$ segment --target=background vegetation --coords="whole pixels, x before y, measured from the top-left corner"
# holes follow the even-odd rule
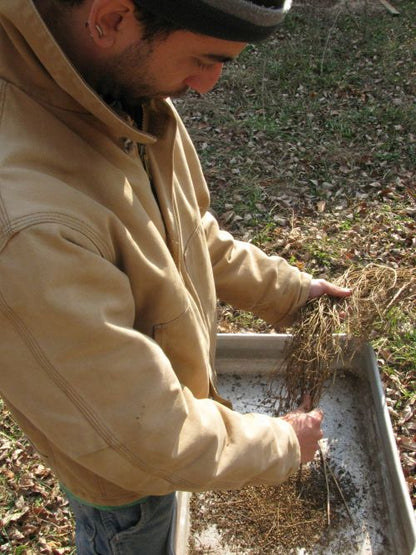
[[[341,2],[316,0],[296,3],[280,30],[267,43],[248,47],[239,60],[225,69],[221,83],[210,93],[202,97],[195,95],[177,102],[200,156],[212,194],[213,207],[224,227],[240,238],[251,241],[271,253],[280,254],[302,269],[330,279],[339,275],[351,264],[362,265],[377,262],[395,267],[415,267],[416,263],[416,31],[416,2],[412,0],[395,1],[401,15],[394,17],[376,0]],[[72,525],[67,506],[53,477],[12,422],[7,410],[3,408],[0,429],[0,554],[73,554]],[[403,310],[392,313],[391,332],[387,337],[375,337],[374,341],[405,475],[413,498],[415,493],[416,308],[410,305]],[[267,327],[246,314],[222,305],[219,309],[221,331],[269,331]]]

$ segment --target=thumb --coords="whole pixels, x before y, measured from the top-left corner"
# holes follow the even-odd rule
[[[299,409],[306,412],[310,411],[312,408],[312,399],[310,394],[308,393],[304,393],[306,394],[303,394],[300,405],[299,404]]]

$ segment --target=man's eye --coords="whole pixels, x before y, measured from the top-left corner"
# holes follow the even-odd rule
[[[196,62],[199,69],[203,70],[207,70],[211,68],[212,66],[212,64],[207,64],[198,59],[196,59]]]

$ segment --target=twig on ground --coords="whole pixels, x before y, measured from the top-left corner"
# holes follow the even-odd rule
[[[330,510],[330,494],[329,483],[328,479],[327,466],[322,449],[319,445],[319,451],[321,462],[323,469],[325,477],[327,496],[327,523],[328,527],[329,527],[331,523]]]
[[[352,515],[347,504],[345,497],[339,484],[338,481],[335,476],[335,475],[328,464],[327,468],[339,493],[343,502],[349,517],[350,517],[351,521],[354,522],[353,516]]]

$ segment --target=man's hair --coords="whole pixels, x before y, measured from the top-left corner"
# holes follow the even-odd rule
[[[174,31],[181,30],[184,28],[183,27],[151,12],[141,6],[140,0],[132,0],[136,8],[135,13],[137,20],[143,25],[143,40],[149,41],[156,37],[161,38],[165,38]],[[69,7],[73,7],[81,5],[85,0],[57,0],[61,3]]]
[[[133,0],[136,7],[135,14],[137,19],[143,27],[143,40],[151,40],[156,37],[159,38],[166,38],[171,33],[178,30],[183,30],[183,26],[177,24],[151,12],[145,8],[141,7],[140,0]]]

